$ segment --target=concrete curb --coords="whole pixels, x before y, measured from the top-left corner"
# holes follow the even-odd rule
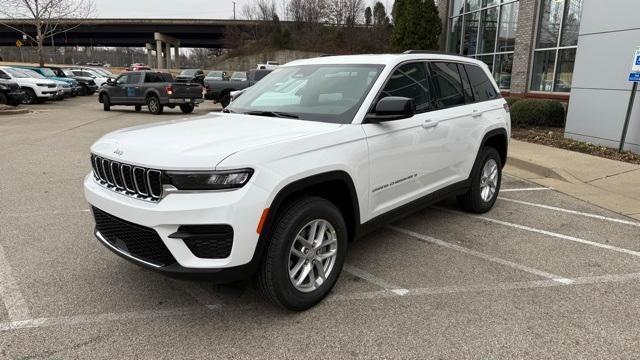
[[[571,182],[569,180],[553,169],[549,167],[546,167],[530,161],[515,157],[509,157],[507,163],[508,164],[514,167],[537,175],[543,178],[551,178],[567,182]]]
[[[30,110],[25,108],[15,108],[17,109],[12,109],[0,110],[0,116],[5,115],[12,115],[25,114],[30,112]]]

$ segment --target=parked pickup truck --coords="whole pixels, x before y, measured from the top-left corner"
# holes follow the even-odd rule
[[[245,80],[234,80],[233,77],[229,80],[218,80],[207,78],[205,78],[204,83],[206,90],[205,97],[219,103],[224,107],[228,106],[231,100],[231,92],[241,90],[252,86],[271,72],[273,70],[249,70]]]
[[[149,111],[157,115],[162,113],[165,105],[172,109],[178,105],[183,113],[191,113],[197,105],[203,101],[203,89],[201,85],[196,83],[186,83],[174,82],[173,78],[170,73],[151,71],[125,72],[114,80],[110,78],[99,93],[99,102],[103,104],[104,111],[110,111],[111,106],[118,105],[135,106],[135,111],[141,111],[143,105],[147,105]]]

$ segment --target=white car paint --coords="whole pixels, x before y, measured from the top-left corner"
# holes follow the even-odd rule
[[[259,236],[256,230],[263,210],[270,207],[279,191],[296,180],[332,171],[343,171],[351,178],[356,189],[361,224],[419,198],[468,178],[485,134],[494,129],[505,129],[510,136],[509,114],[504,110],[504,98],[418,114],[408,119],[377,123],[363,123],[366,114],[395,67],[404,62],[442,60],[468,63],[482,67],[496,90],[498,89],[485,64],[472,59],[432,54],[402,54],[322,57],[291,62],[280,67],[313,64],[380,64],[384,67],[350,124],[340,124],[227,113],[212,113],[204,116],[125,129],[105,135],[91,147],[91,153],[119,162],[161,170],[223,170],[251,168],[255,173],[244,187],[230,191],[185,192],[171,192],[155,203],[140,200],[107,189],[89,173],[84,182],[85,194],[90,204],[119,218],[155,229],[181,266],[189,268],[222,268],[243,265],[252,259]],[[212,224],[231,224],[234,230],[233,249],[227,259],[207,259],[195,257],[181,240],[167,237],[182,224]],[[375,190],[386,185],[384,192]]]
[[[42,79],[30,77],[25,73],[23,78],[15,76],[11,70],[7,71],[7,69],[19,70],[21,69],[16,69],[6,66],[0,66],[0,73],[4,74],[10,77],[10,80],[15,81],[22,88],[28,88],[33,90],[38,98],[43,99],[48,99],[62,92],[62,87],[55,81],[47,79]]]

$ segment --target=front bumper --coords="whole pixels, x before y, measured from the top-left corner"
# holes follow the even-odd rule
[[[175,259],[175,263],[164,266],[157,266],[113,247],[97,230],[95,235],[108,249],[130,261],[144,267],[177,276],[184,275],[207,278],[214,281],[223,282],[237,280],[250,275],[249,269],[253,268],[259,236],[256,229],[267,199],[268,193],[260,188],[249,183],[245,187],[233,191],[211,192],[180,192],[170,193],[158,202],[139,200],[103,187],[94,180],[93,175],[89,174],[84,180],[85,197],[90,204],[101,211],[130,223],[142,226],[154,230],[164,245]],[[182,225],[210,225],[213,224],[227,224],[233,228],[233,243],[230,254],[227,258],[221,259],[200,258],[194,255],[182,239],[169,237]]]

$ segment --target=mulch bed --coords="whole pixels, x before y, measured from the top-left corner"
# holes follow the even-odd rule
[[[512,138],[523,141],[545,145],[588,154],[605,158],[636,164],[640,164],[640,155],[629,151],[619,152],[615,149],[606,147],[600,145],[573,140],[564,138],[564,128],[534,127],[536,128],[512,128]]]

